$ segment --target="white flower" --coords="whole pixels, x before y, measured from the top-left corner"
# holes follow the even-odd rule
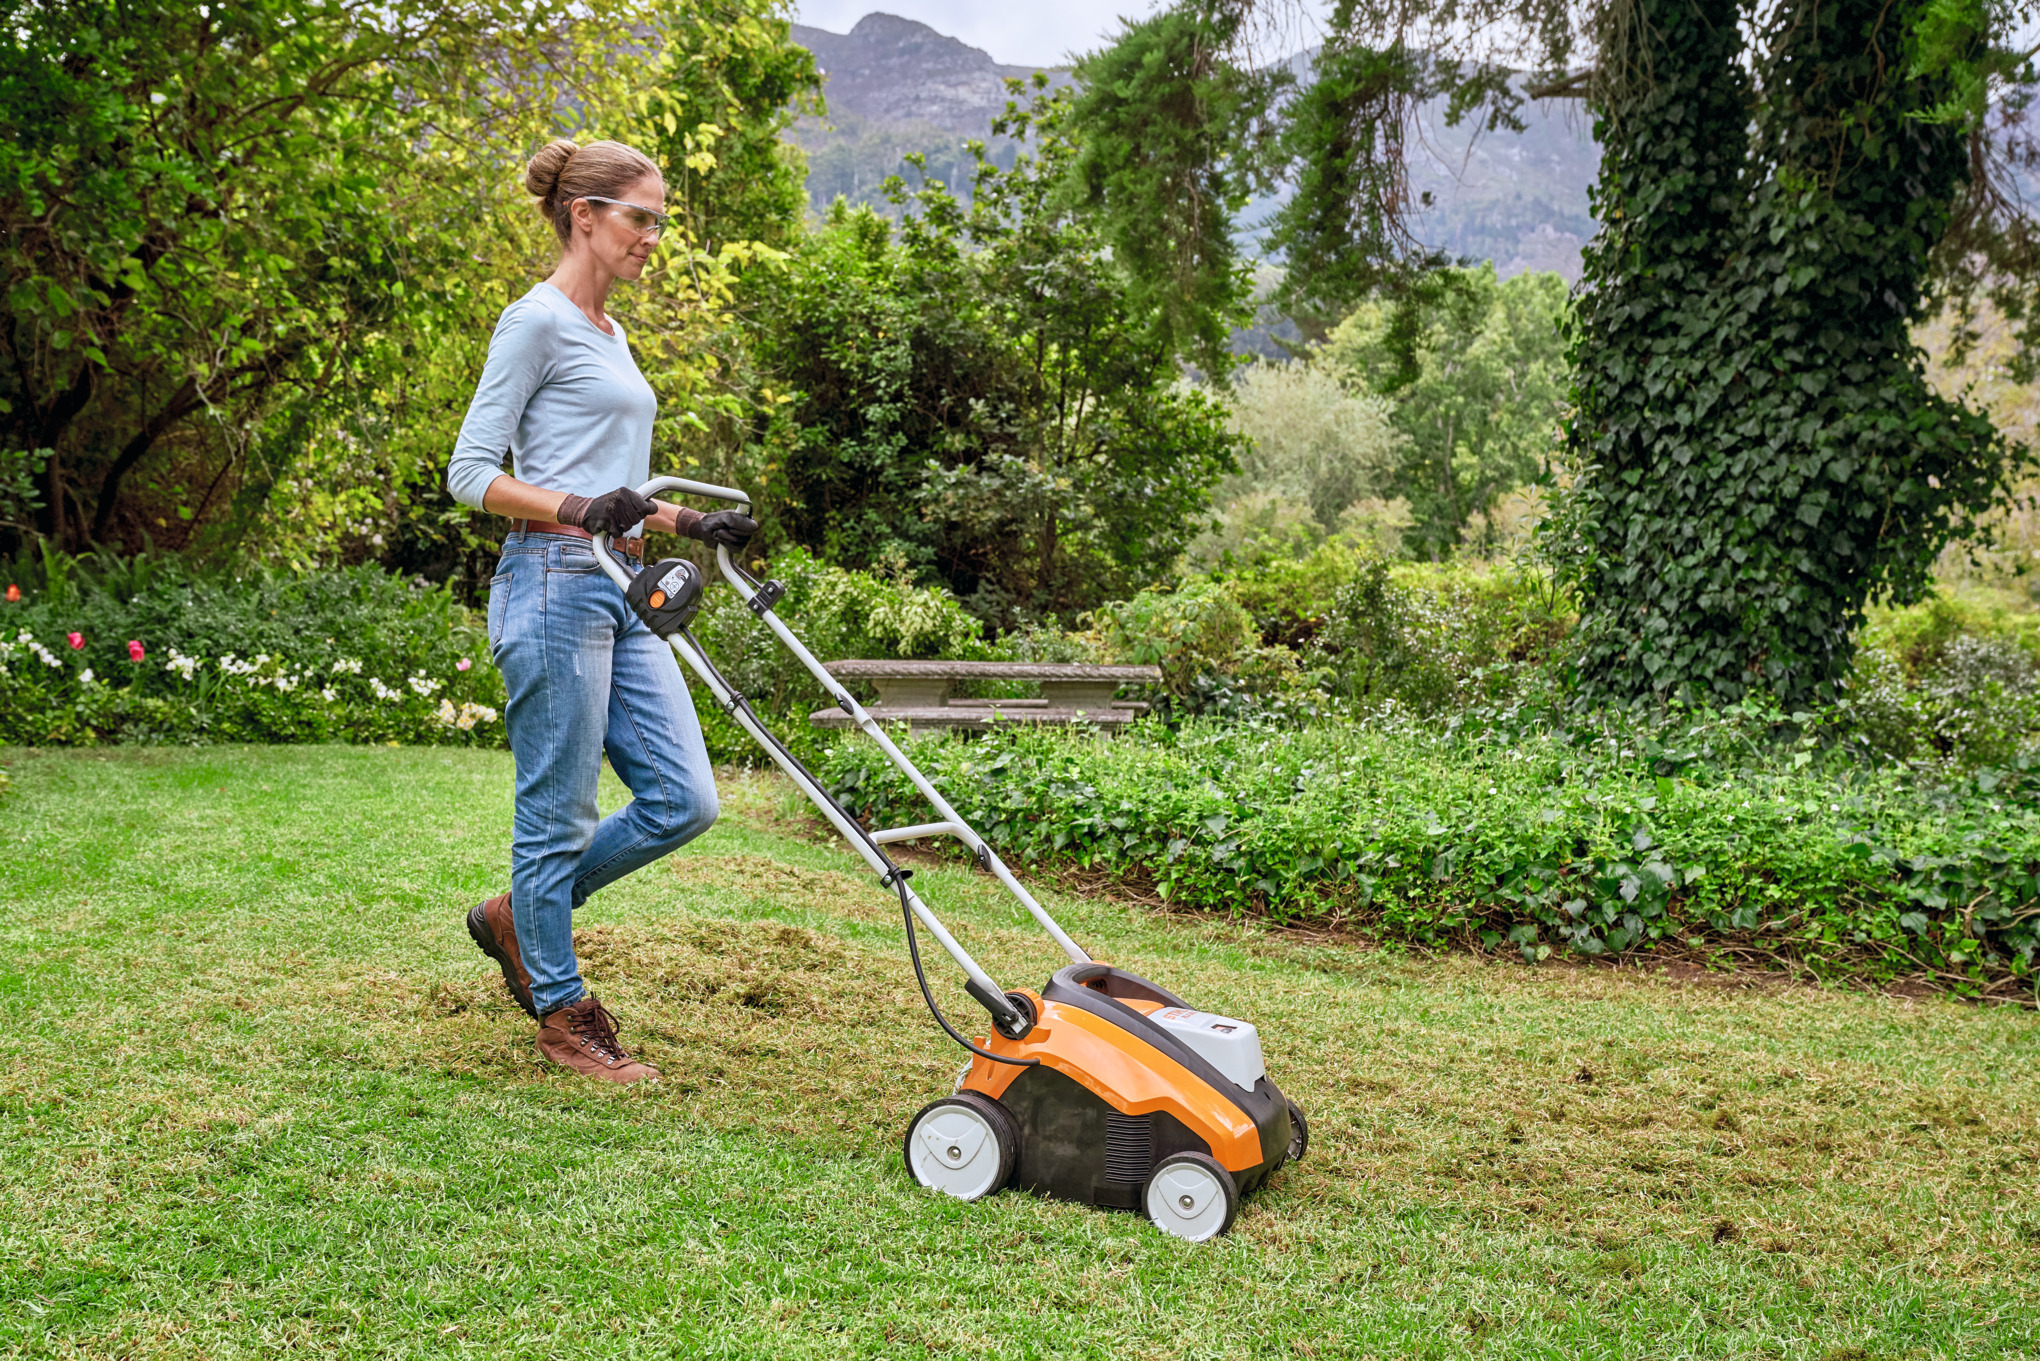
[[[401,692],[389,688],[378,677],[369,677],[369,684],[372,691],[377,699],[386,702],[402,700]]]
[[[441,723],[466,731],[472,730],[478,723],[495,722],[499,716],[498,711],[491,707],[464,701],[457,712],[450,701],[443,698],[435,715]]]
[[[190,680],[198,664],[198,659],[183,654],[173,647],[169,651],[169,658],[164,667],[164,671],[178,674],[183,680]]]
[[[359,674],[363,668],[360,659],[344,658],[333,662],[331,669],[334,674]]]
[[[293,691],[298,685],[297,678],[286,676],[277,676],[270,682],[279,693],[287,693]]]
[[[329,703],[336,702],[338,697],[335,691],[329,686],[322,689],[320,692],[322,699]]]
[[[91,684],[95,679],[95,674],[92,668],[87,667],[80,676],[81,683],[86,684]]]
[[[37,640],[26,629],[18,634],[17,642],[25,647],[46,665],[52,668],[62,668],[63,662]]]
[[[417,694],[422,697],[428,697],[442,686],[442,682],[427,678],[421,674],[415,674],[408,678],[408,686]]]

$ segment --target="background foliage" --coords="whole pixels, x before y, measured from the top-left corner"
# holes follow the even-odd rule
[[[1491,263],[1476,269],[1441,269],[1418,287],[1370,299],[1353,310],[1333,331],[1314,361],[1357,389],[1386,400],[1405,447],[1377,494],[1402,500],[1412,517],[1403,539],[1412,555],[1437,560],[1450,556],[1464,540],[1483,550],[1494,546],[1491,513],[1506,495],[1549,476],[1560,424],[1568,411],[1569,377],[1561,328],[1569,313],[1566,285],[1557,274],[1530,272],[1499,281]]]
[[[750,326],[758,365],[785,387],[752,457],[775,531],[851,568],[896,561],[955,592],[979,619],[1003,628],[1046,616],[1064,619],[1166,572],[1201,524],[1214,479],[1233,468],[1237,442],[1212,396],[1179,382],[1178,350],[1112,260],[1100,232],[1057,197],[1076,150],[1064,134],[1069,98],[1037,91],[995,127],[1029,149],[1003,171],[975,144],[974,192],[967,209],[939,181],[893,188],[906,213],[897,236],[877,213],[840,205],[781,269],[759,278]]]
[[[245,540],[260,559],[299,566],[371,559],[469,587],[487,576],[481,532],[439,485],[497,313],[549,269],[553,246],[517,181],[526,154],[555,133],[624,138],[662,162],[689,230],[672,233],[648,282],[618,304],[662,400],[659,461],[683,467],[718,414],[752,409],[719,335],[737,272],[799,221],[800,167],[776,135],[820,79],[770,0],[637,7],[512,5],[452,0],[361,7],[332,0],[269,0],[225,8],[117,3],[13,6],[0,47],[0,101],[20,134],[0,156],[0,212],[8,223],[0,376],[1,520],[74,551],[91,543],[161,544],[219,557]],[[40,463],[31,499],[5,491],[27,460]]]

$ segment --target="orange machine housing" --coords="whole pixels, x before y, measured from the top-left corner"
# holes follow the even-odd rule
[[[1133,974],[1096,962],[1060,969],[1043,992],[1018,991],[1034,1012],[1034,1026],[1018,1040],[994,1033],[977,1041],[996,1055],[1038,1061],[1025,1067],[974,1057],[959,1086],[999,1101],[1022,1127],[1015,1185],[1059,1198],[1131,1208],[1155,1163],[1175,1152],[1206,1152],[1232,1173],[1243,1196],[1282,1163],[1290,1141],[1289,1103],[1264,1075],[1250,1091],[1229,1080],[1148,1016],[1158,1009],[1190,1005]]]

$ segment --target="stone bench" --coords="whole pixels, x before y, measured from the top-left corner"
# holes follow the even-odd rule
[[[1005,723],[1087,725],[1104,734],[1132,722],[1149,705],[1113,698],[1121,685],[1159,683],[1161,675],[1158,667],[1051,663],[847,659],[824,664],[837,680],[870,682],[880,694],[867,711],[882,722],[906,722],[913,733],[934,729],[984,730]],[[1040,687],[1040,698],[996,699],[955,699],[949,693],[957,681],[1000,681],[1034,683]],[[849,715],[834,707],[812,713],[810,722],[817,727],[846,729],[854,726]]]

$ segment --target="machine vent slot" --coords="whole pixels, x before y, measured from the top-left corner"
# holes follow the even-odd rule
[[[1106,1117],[1106,1181],[1119,1184],[1139,1185],[1145,1182],[1153,1167],[1153,1139],[1150,1120],[1147,1116],[1130,1116],[1109,1110]]]

